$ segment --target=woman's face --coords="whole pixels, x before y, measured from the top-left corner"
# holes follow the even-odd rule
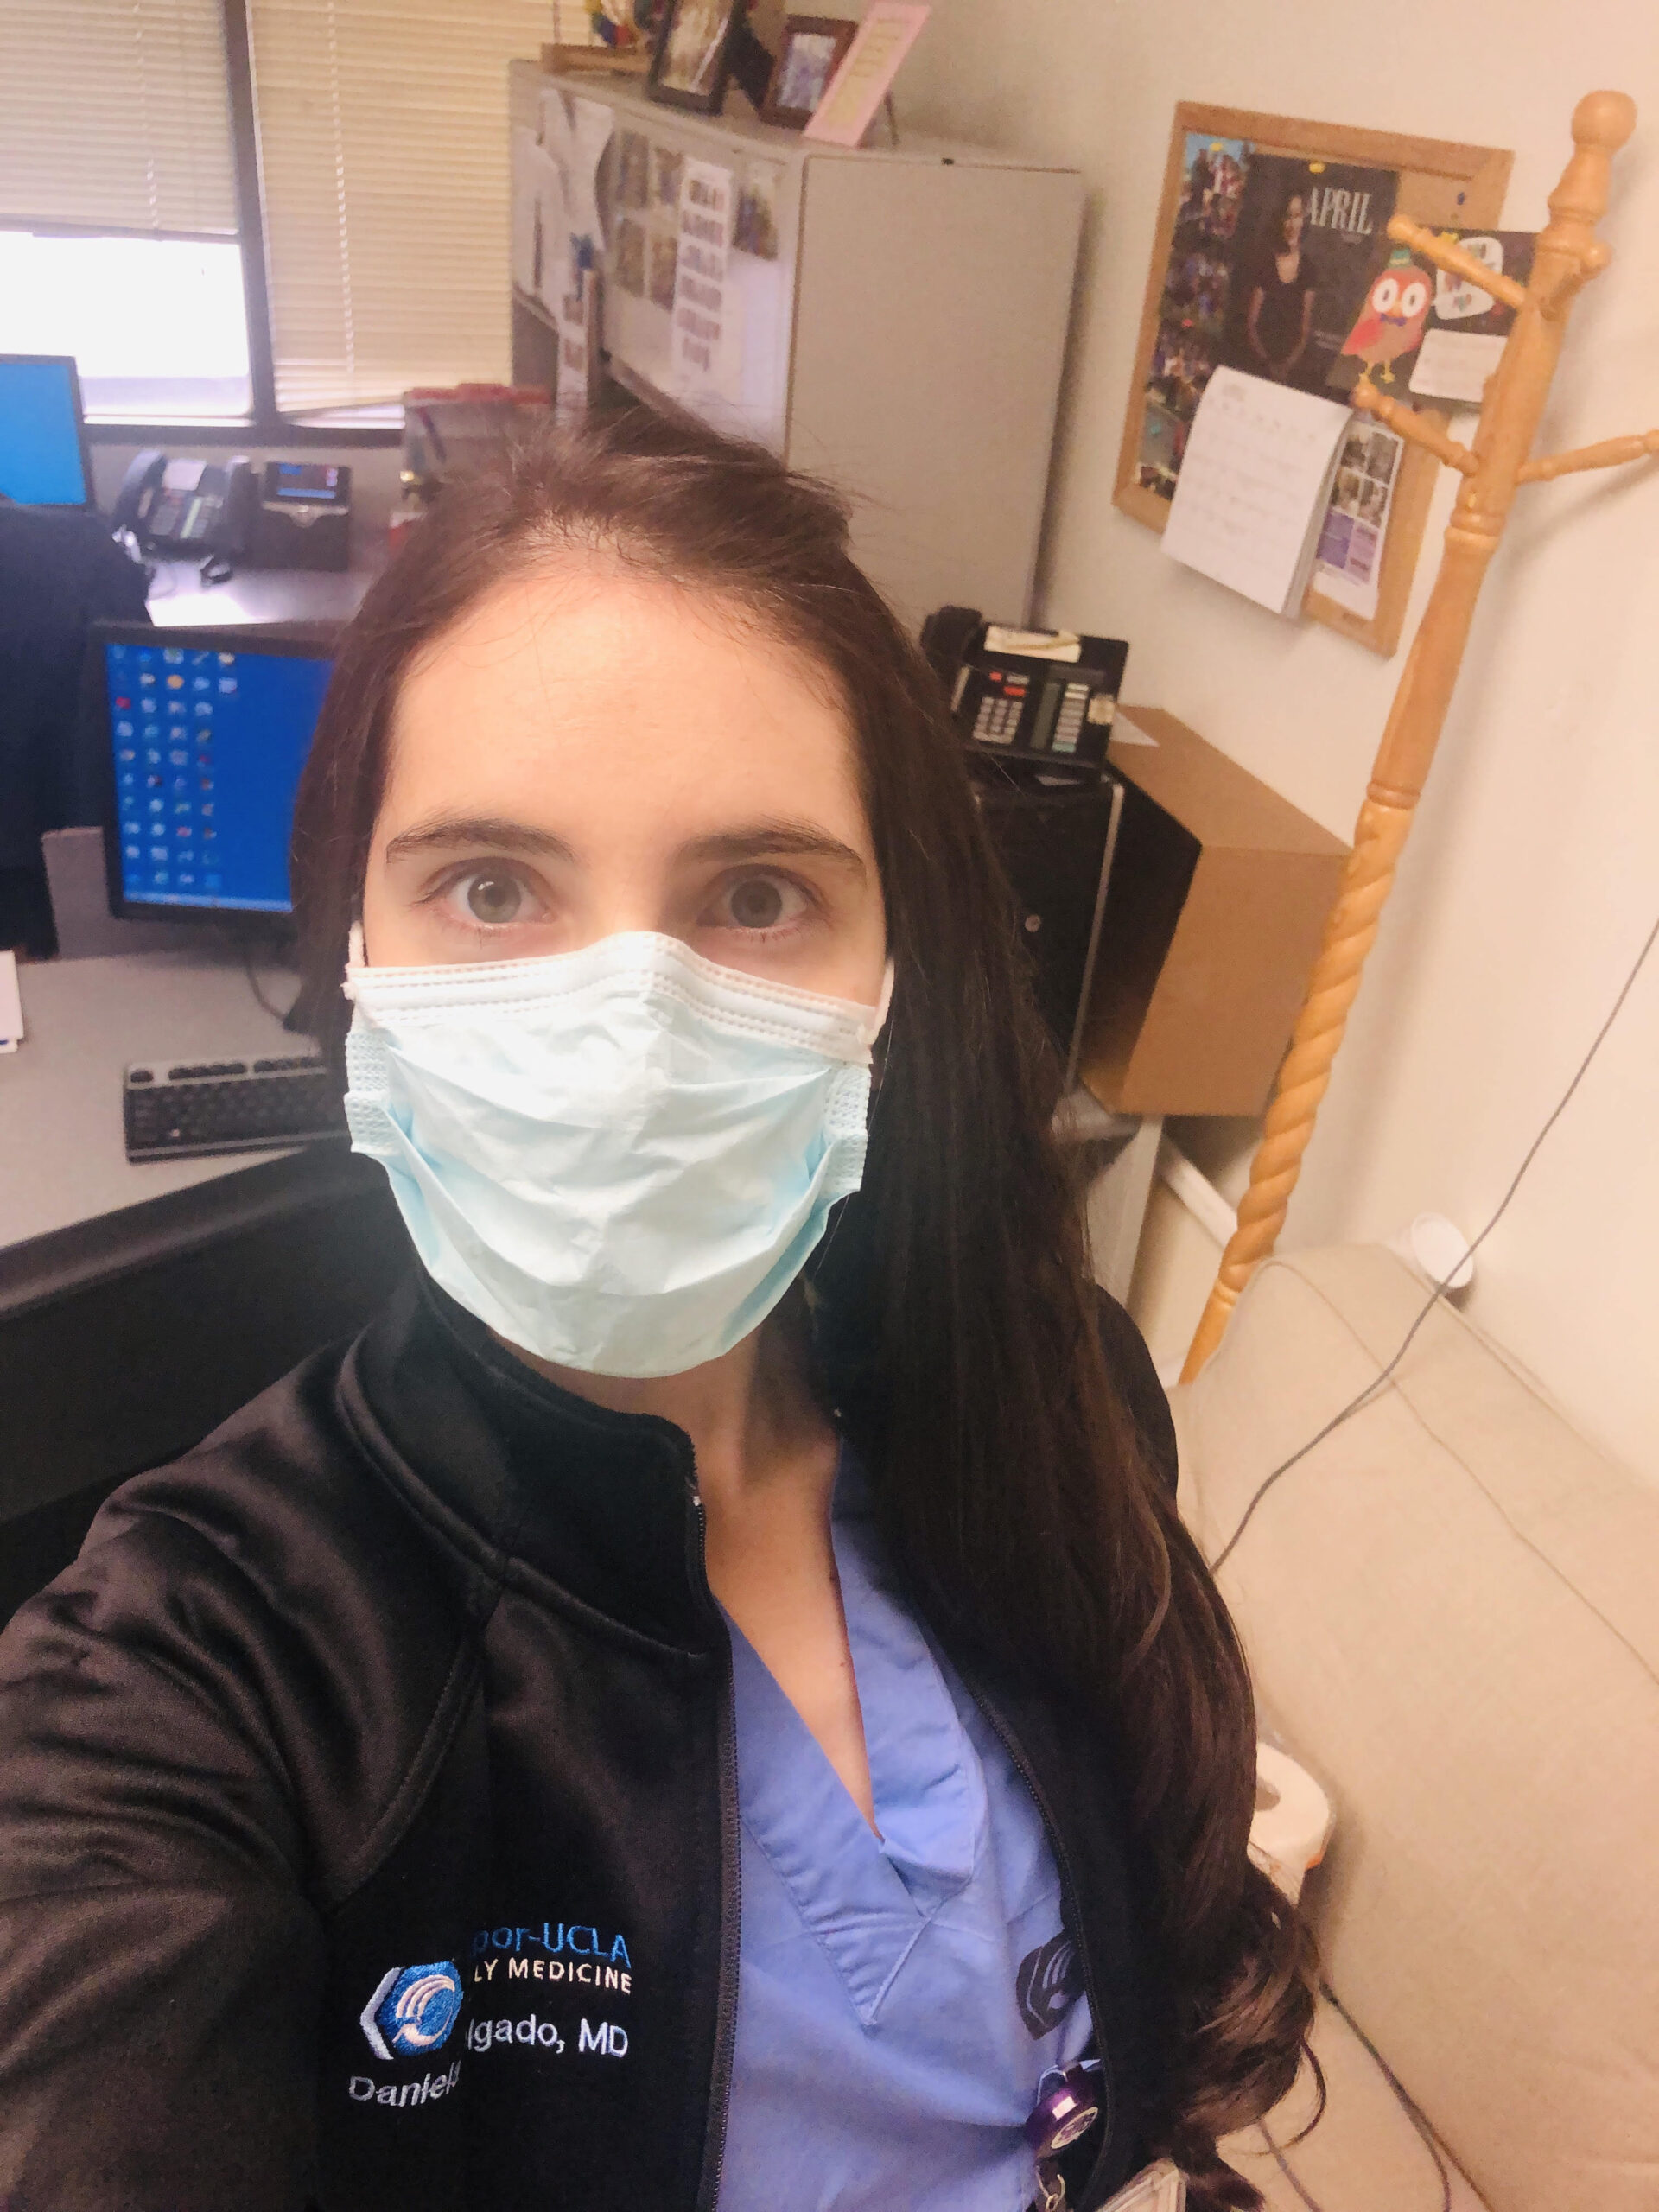
[[[829,682],[718,605],[666,582],[598,569],[515,575],[493,589],[411,664],[395,708],[385,796],[374,830],[362,903],[366,957],[373,965],[422,965],[521,958],[574,951],[618,931],[659,931],[723,965],[864,1004],[878,1000],[887,955],[883,901],[848,726]]]
[[[1303,200],[1299,197],[1293,196],[1287,204],[1282,220],[1282,234],[1287,245],[1294,246],[1297,245],[1303,232],[1305,222],[1305,208]]]

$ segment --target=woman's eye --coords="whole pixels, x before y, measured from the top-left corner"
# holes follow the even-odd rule
[[[787,879],[768,874],[741,877],[728,885],[716,899],[712,918],[716,925],[749,931],[765,931],[786,925],[799,917],[810,903],[804,891]]]
[[[528,900],[524,887],[515,876],[498,869],[480,869],[461,880],[454,887],[462,897],[467,914],[475,922],[485,926],[499,927],[525,918]]]

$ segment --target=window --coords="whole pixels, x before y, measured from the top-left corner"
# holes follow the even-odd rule
[[[276,397],[285,413],[397,400],[410,385],[506,379],[510,362],[509,202],[506,69],[510,58],[537,54],[550,25],[545,0],[248,0],[252,73],[264,185]]]
[[[89,416],[246,417],[252,399],[220,0],[5,0],[0,10],[0,352],[74,353]]]
[[[509,365],[507,61],[537,53],[550,27],[546,0],[0,0],[0,351],[73,353],[92,420],[220,422],[271,435],[297,418],[391,408],[410,385],[505,379]]]
[[[67,236],[0,230],[0,353],[73,354],[78,364],[84,406],[90,419],[246,421],[251,408],[248,338],[239,247],[234,243],[101,236]]]

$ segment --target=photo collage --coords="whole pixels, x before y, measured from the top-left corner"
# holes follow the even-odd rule
[[[673,315],[678,279],[681,205],[687,160],[683,152],[635,130],[622,130],[615,140],[613,221],[608,257],[608,280],[619,290]],[[777,260],[780,250],[776,200],[782,172],[778,163],[757,159],[744,162],[734,180],[735,202],[731,249],[765,261]]]

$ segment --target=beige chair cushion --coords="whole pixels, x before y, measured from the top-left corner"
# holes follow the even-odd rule
[[[1309,2196],[1325,2212],[1441,2212],[1445,2195],[1433,2157],[1378,2067],[1340,2014],[1321,2000],[1312,2040],[1325,2076],[1328,2097],[1325,2111],[1304,2140],[1294,2139],[1311,2118],[1317,2101],[1311,2078],[1306,2073],[1294,2092],[1267,2120],[1263,2129],[1247,2129],[1221,2145],[1227,2160],[1262,2190],[1272,2212],[1306,2212]],[[1452,2212],[1489,2212],[1473,2189],[1442,2148],[1452,2191]],[[1279,2146],[1283,2164],[1273,2154],[1268,2144]]]
[[[1444,1305],[1426,1323],[1392,1384],[1276,1484],[1221,1578],[1248,1649],[1264,1716],[1332,1796],[1338,1827],[1326,1864],[1308,1887],[1332,1982],[1496,2212],[1655,2212],[1659,2188],[1659,1492],[1593,1451],[1526,1377]],[[1217,1356],[1179,1401],[1183,1510],[1210,1556],[1233,1530],[1259,1481],[1378,1374],[1423,1303],[1424,1286],[1382,1248],[1343,1248],[1276,1260],[1258,1272]]]

